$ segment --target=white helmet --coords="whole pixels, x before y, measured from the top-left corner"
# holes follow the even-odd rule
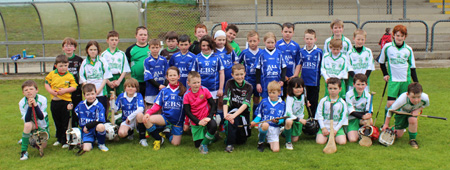
[[[69,129],[67,130],[66,133],[67,144],[75,146],[77,145],[81,145],[82,141],[82,139],[81,130],[79,128],[73,127],[75,128]]]
[[[118,127],[117,125],[113,125],[110,123],[105,123],[104,126],[105,126],[106,134],[106,139],[111,140],[112,140],[117,136],[118,132]]]
[[[393,144],[395,140],[395,138],[396,136],[394,131],[390,129],[387,129],[381,133],[379,137],[379,143],[385,146],[389,146]]]

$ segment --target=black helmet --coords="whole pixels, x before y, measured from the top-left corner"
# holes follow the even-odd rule
[[[319,125],[318,121],[313,119],[308,119],[306,123],[303,127],[302,130],[304,134],[311,135],[316,135],[318,131],[320,126]]]

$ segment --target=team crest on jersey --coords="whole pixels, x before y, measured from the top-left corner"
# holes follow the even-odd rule
[[[246,96],[247,92],[245,89],[243,92],[242,90],[242,96]]]
[[[204,99],[204,95],[202,93],[199,97],[200,99]]]

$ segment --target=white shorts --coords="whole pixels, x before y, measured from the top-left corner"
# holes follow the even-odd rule
[[[157,96],[158,95],[153,95],[155,96],[145,96],[145,102],[148,103],[153,104]]]
[[[217,94],[218,91],[217,90],[215,91],[210,91],[211,94],[213,99],[218,99]]]
[[[275,127],[269,126],[269,127],[266,137],[268,143],[275,142],[279,142],[280,127]]]
[[[122,126],[127,126],[131,129],[129,130],[134,130],[136,127],[136,121],[130,121],[130,125],[126,124],[126,121],[124,121],[119,125]]]

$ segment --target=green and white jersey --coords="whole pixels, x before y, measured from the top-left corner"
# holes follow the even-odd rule
[[[43,120],[39,120],[37,121],[38,127],[42,128],[44,129],[48,127],[49,123],[47,109],[47,99],[43,96],[39,94],[37,94],[35,98],[37,105],[38,103],[39,108],[43,114],[44,118]],[[25,116],[29,107],[28,104],[28,99],[25,97],[23,97],[19,102],[19,109],[21,113],[21,119],[25,121]],[[33,117],[32,119],[34,119]],[[33,121],[34,123],[34,120]]]
[[[348,113],[347,104],[342,98],[338,98],[334,104],[333,105],[333,126],[336,131],[340,129],[343,125],[348,125],[348,120],[347,115]],[[330,102],[332,102],[328,95],[320,100],[316,113],[315,118],[319,122],[320,128],[327,128],[327,130],[330,130]]]
[[[341,53],[347,54],[348,50],[349,52],[352,47],[352,44],[350,39],[349,39],[343,35],[341,37],[342,42],[342,46]],[[324,46],[323,48],[323,52],[324,54],[327,53],[331,52],[331,50],[329,46],[330,45],[330,41],[335,38],[333,34],[332,36],[325,40]]]
[[[402,47],[400,48],[397,47],[394,42],[392,42],[385,44],[385,45],[382,49],[378,62],[381,64],[385,64],[387,61],[387,66],[389,75],[390,77],[390,81],[399,82],[405,82],[411,79],[410,67],[411,68],[415,68],[415,59],[412,48],[405,43],[404,43]]]
[[[295,119],[299,118],[302,119],[304,118],[304,114],[305,98],[303,93],[299,98],[298,98],[294,96],[290,96],[288,95],[286,99],[286,116],[289,116],[288,120],[289,119]]]
[[[341,79],[347,79],[348,77],[348,72],[351,71],[351,67],[347,66],[349,65],[348,59],[344,53],[340,53],[339,56],[333,56],[332,53],[326,53],[323,58],[321,66],[321,73],[325,80],[326,80],[331,77],[335,77]]]
[[[117,48],[112,53],[108,47],[100,56],[100,58],[102,58],[108,62],[108,66],[111,73],[112,74],[120,74],[126,72],[131,72],[129,64],[127,59],[125,53]]]
[[[347,92],[346,95],[346,100],[348,108],[348,119],[351,120],[355,119],[357,118],[349,114],[354,111],[363,112],[367,112],[372,113],[370,106],[371,100],[370,102],[371,97],[370,93],[365,90],[364,91],[360,97],[358,97],[358,94],[355,88],[351,89],[353,90]]]
[[[392,116],[389,111],[389,110],[393,110],[405,112],[410,113],[414,110],[421,108],[424,108],[430,105],[429,98],[427,94],[422,92],[421,97],[421,101],[416,105],[412,104],[406,93],[408,93],[406,92],[404,93],[402,93],[391,106],[386,114],[387,117],[391,117]]]
[[[90,58],[90,56],[88,56],[82,63],[79,71],[80,79],[79,78],[80,84],[87,83],[91,83],[95,85],[97,89],[100,87],[104,79],[108,79],[113,77],[110,71],[109,70],[108,63],[104,59],[97,56],[95,61]],[[107,95],[107,93],[106,86],[103,87],[103,92],[98,94],[97,96],[102,96]]]
[[[375,70],[374,63],[373,55],[371,49],[368,48],[364,46],[363,45],[361,53],[359,53],[352,47],[350,51],[347,54],[347,56],[349,60],[349,67],[351,67],[355,74],[361,73],[364,74],[366,73],[366,70],[370,70],[374,71]]]

